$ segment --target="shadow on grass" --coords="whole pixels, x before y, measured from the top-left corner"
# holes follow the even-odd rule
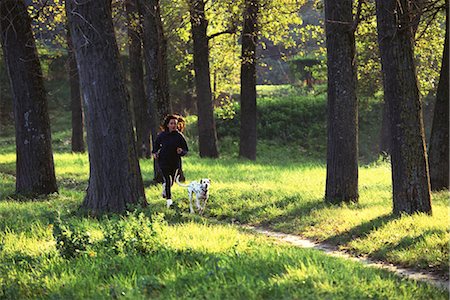
[[[145,188],[155,186],[162,184],[162,182],[156,181],[152,176],[151,178],[153,179],[143,179],[143,183]]]
[[[440,249],[436,247],[435,251],[438,249],[444,253],[446,253],[445,257],[448,257],[448,245],[445,241],[444,237],[446,233],[444,230],[435,229],[431,230],[427,230],[415,237],[405,236],[396,243],[386,243],[370,255],[377,259],[385,259],[389,253],[405,251],[409,249],[420,249],[419,245],[423,243],[426,239],[436,235],[440,237],[441,245]],[[426,254],[413,261],[415,264],[407,263],[404,265],[418,269],[425,269],[442,275],[448,279],[449,275],[449,261],[447,260],[436,265],[431,263]],[[430,249],[422,249],[426,252]]]
[[[10,195],[10,200],[16,202],[12,205],[5,205],[0,208],[0,232],[3,232],[7,229],[11,231],[24,232],[31,231],[36,225],[41,224],[46,226],[51,223],[51,221],[55,213],[53,203],[49,202],[56,196],[51,195],[34,198],[32,202],[30,198],[22,199],[23,196],[12,194],[14,195]]]
[[[14,162],[4,163],[0,163],[0,173],[2,173],[13,176],[16,176],[16,165],[15,160]]]
[[[339,245],[347,244],[349,242],[355,239],[366,236],[373,231],[377,231],[378,229],[382,227],[389,222],[398,218],[399,217],[392,214],[382,215],[369,221],[360,224],[348,230],[337,235],[331,236],[323,242]]]
[[[268,203],[258,203],[258,205],[251,206],[249,207],[244,204],[240,207],[236,207],[233,211],[221,211],[220,208],[221,203],[210,201],[214,203],[211,210],[207,211],[207,216],[215,218],[219,220],[236,221],[240,223],[251,223],[254,225],[270,226],[282,223],[289,223],[299,218],[310,215],[312,211],[322,209],[331,206],[320,199],[315,199],[302,202],[302,196],[298,194],[294,195],[289,195]],[[269,212],[274,208],[283,210],[282,214],[272,215]],[[286,209],[291,205],[295,206],[291,209]],[[243,203],[242,199],[238,200]],[[251,201],[251,197],[250,199],[246,201]]]
[[[434,255],[423,245],[428,243],[424,240],[435,235],[441,236],[442,246],[432,246],[432,251],[443,251],[435,256],[448,257],[448,247],[445,236],[446,232],[443,230],[435,229],[433,230],[427,230],[423,232],[418,236],[413,237],[409,236],[405,236],[397,242],[392,243],[386,242],[374,251],[370,253],[370,257],[377,260],[389,261],[389,255],[395,252],[413,256],[409,260],[402,262],[396,261],[399,259],[394,259],[394,263],[398,264],[405,267],[411,267],[417,270],[424,270],[435,273],[448,279],[449,273],[449,264],[448,260],[442,261],[430,256]],[[354,227],[342,233],[330,237],[322,242],[337,245],[347,245],[353,240],[366,237],[372,233],[377,231],[392,221],[401,217],[393,214],[383,215]],[[425,252],[424,255],[416,255],[414,250]],[[360,254],[359,250],[356,250],[356,254]]]
[[[79,180],[72,178],[58,178],[57,183],[58,183],[58,187],[62,187],[68,190],[80,191],[84,191],[87,189],[88,185],[88,180]]]
[[[12,182],[1,183],[0,188],[1,186],[0,195],[0,200],[10,200],[20,202],[35,202],[51,200],[54,196],[50,195],[38,195],[28,194],[30,195],[23,194],[19,194],[15,193],[15,181],[10,181]],[[87,188],[88,184],[88,180],[78,180],[71,178],[58,178],[57,183],[58,189],[64,188],[68,190],[80,192],[84,192]]]

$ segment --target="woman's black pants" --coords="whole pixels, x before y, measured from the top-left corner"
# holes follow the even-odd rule
[[[161,172],[162,172],[165,184],[165,194],[167,199],[172,199],[171,190],[171,186],[173,185],[175,178],[175,174],[177,170],[177,168],[171,167],[163,167],[165,168],[161,168]]]

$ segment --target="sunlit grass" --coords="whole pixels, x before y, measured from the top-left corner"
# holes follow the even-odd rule
[[[2,276],[2,298],[32,299],[37,298],[104,299],[116,298],[127,299],[145,299],[149,298],[168,299],[204,299],[278,299],[283,298],[320,299],[324,298],[341,299],[381,298],[394,299],[445,299],[447,293],[427,285],[401,279],[384,271],[364,267],[357,263],[329,257],[315,250],[306,250],[280,244],[242,231],[234,226],[202,224],[189,222],[164,227],[164,247],[149,255],[136,255],[116,256],[99,251],[94,255],[85,255],[72,259],[64,259],[57,254],[50,238],[51,228],[43,229],[48,233],[40,238],[27,238],[20,234],[13,236],[7,232],[3,239],[4,247],[0,255]]]

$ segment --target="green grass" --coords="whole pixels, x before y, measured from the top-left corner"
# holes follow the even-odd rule
[[[183,164],[187,181],[207,177],[212,179],[210,198],[204,218],[189,214],[187,194],[183,188],[175,186],[173,192],[177,210],[166,210],[160,186],[148,186],[154,172],[151,160],[140,160],[147,199],[150,205],[127,216],[107,216],[97,219],[87,218],[76,211],[83,199],[87,185],[89,166],[87,154],[70,154],[70,133],[59,118],[53,129],[53,147],[59,194],[29,200],[14,195],[15,179],[15,160],[14,137],[0,137],[0,299],[149,299],[368,299],[448,299],[448,293],[430,285],[400,278],[385,271],[365,267],[355,262],[327,256],[320,252],[288,246],[239,228],[239,224],[261,225],[280,231],[334,244],[356,256],[365,255],[395,264],[433,271],[448,277],[449,249],[448,191],[433,194],[433,215],[392,216],[392,209],[390,165],[383,161],[361,166],[359,180],[360,201],[356,204],[328,205],[323,202],[326,168],[318,154],[297,145],[263,141],[258,144],[258,158],[255,163],[237,158],[238,143],[231,137],[225,137],[220,141],[221,159],[200,159],[196,153],[196,142],[191,133],[196,131],[189,127],[188,134],[191,154],[184,158]]]
[[[4,298],[81,298],[99,299],[113,297],[127,299],[162,298],[272,299],[285,298],[329,298],[338,299],[385,298],[406,299],[417,298],[444,299],[446,293],[430,286],[400,279],[383,271],[365,268],[356,263],[329,257],[312,250],[297,249],[240,231],[236,227],[216,223],[240,223],[264,225],[280,231],[295,233],[317,240],[332,242],[358,255],[364,254],[395,263],[435,270],[446,273],[448,269],[448,221],[446,192],[434,194],[433,216],[418,215],[395,218],[391,214],[389,165],[382,163],[360,169],[360,204],[337,206],[326,205],[322,200],[325,174],[325,166],[315,161],[295,160],[287,148],[270,160],[271,145],[261,145],[266,152],[254,163],[227,156],[219,160],[199,159],[195,153],[185,158],[184,167],[188,181],[206,176],[212,179],[211,196],[205,218],[189,215],[187,197],[184,189],[176,186],[173,191],[180,211],[166,211],[164,201],[160,196],[160,186],[146,186],[146,194],[150,207],[144,211],[149,217],[156,212],[166,212],[162,246],[150,254],[114,255],[100,246],[75,258],[64,259],[56,249],[52,230],[56,213],[60,213],[64,221],[91,232],[105,230],[105,221],[86,218],[77,215],[76,211],[84,196],[88,175],[87,154],[55,153],[56,171],[60,188],[60,194],[24,202],[14,201],[14,177],[7,174],[14,163],[14,154],[2,154],[0,158],[2,174],[0,213],[1,267],[0,295]],[[152,176],[152,163],[148,160],[141,160],[143,176],[148,181]]]
[[[54,225],[47,222],[54,209],[51,204],[62,199],[51,199],[40,203],[2,203],[1,207],[14,209],[17,216],[26,213],[31,226],[8,228],[3,226],[2,236],[0,296],[6,299],[48,298],[59,299],[145,299],[149,298],[170,299],[361,299],[375,298],[396,299],[445,299],[446,293],[426,284],[405,280],[383,270],[368,268],[358,263],[328,256],[318,251],[283,245],[269,239],[250,234],[231,225],[211,225],[205,220],[197,222],[185,215],[183,222],[169,225],[163,221],[153,221],[153,225],[159,222],[159,229],[150,252],[141,253],[112,251],[112,244],[105,246],[103,235],[108,232],[108,224],[119,224],[114,230],[127,232],[128,226],[140,226],[134,214],[120,220],[114,217],[97,220],[81,218],[60,210],[66,225],[71,223],[72,233],[82,228],[93,236],[89,249],[79,252],[72,257],[62,257],[55,248],[55,242],[52,232]],[[119,241],[128,242],[134,237],[129,237]],[[148,208],[144,215],[152,214]],[[148,235],[137,242],[144,242]]]

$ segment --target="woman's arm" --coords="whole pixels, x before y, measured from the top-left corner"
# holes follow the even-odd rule
[[[187,143],[183,135],[181,133],[180,135],[180,147],[177,148],[177,153],[181,156],[183,156],[187,154],[189,150],[187,144]]]
[[[155,140],[155,142],[153,144],[152,154],[153,158],[158,158],[159,151],[161,148],[161,133],[160,133]]]

